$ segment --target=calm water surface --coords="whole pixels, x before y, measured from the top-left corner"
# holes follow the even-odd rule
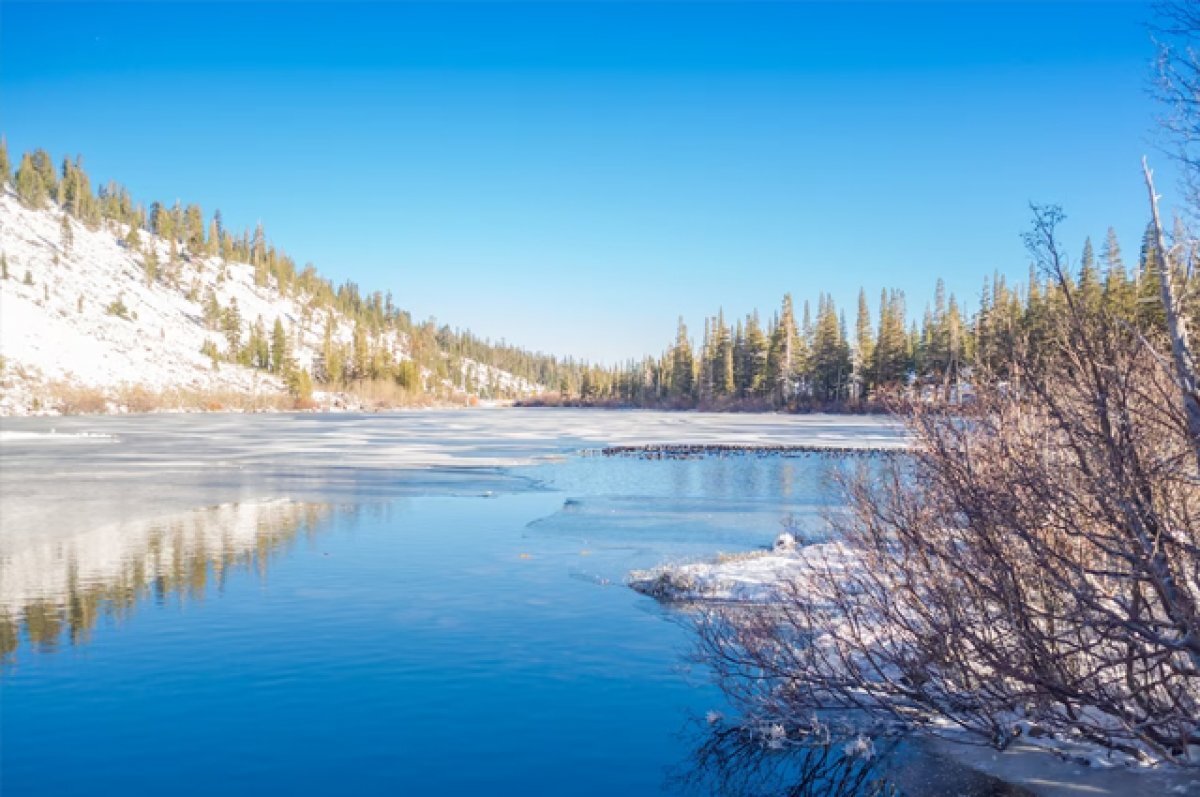
[[[167,417],[5,421],[0,476],[0,639],[5,653],[0,677],[0,783],[4,795],[117,794],[435,794],[878,793],[888,777],[912,793],[1011,793],[903,751],[881,765],[845,760],[837,750],[763,762],[732,739],[713,738],[696,720],[710,709],[725,709],[701,668],[690,668],[687,622],[622,586],[630,568],[770,544],[786,516],[816,534],[819,510],[830,502],[827,459],[738,457],[668,461],[574,456],[575,451],[608,442],[767,439],[864,434],[895,438],[895,431],[879,425],[839,428],[840,421],[745,420],[632,413],[480,412],[358,417]]]

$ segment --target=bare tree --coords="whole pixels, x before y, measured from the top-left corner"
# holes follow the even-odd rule
[[[1191,275],[1187,267],[1171,267],[1182,260],[1190,266],[1190,257],[1179,257],[1177,249],[1185,242],[1176,242],[1176,248],[1168,248],[1159,213],[1159,196],[1156,192],[1152,172],[1143,158],[1143,175],[1148,192],[1155,246],[1157,251],[1158,275],[1160,293],[1177,381],[1186,413],[1189,431],[1198,461],[1200,463],[1200,381],[1191,351],[1187,318],[1183,312],[1178,290],[1174,283],[1177,273],[1186,281]]]
[[[802,724],[816,712],[832,711],[856,728],[888,729],[952,725],[1001,748],[1020,734],[1063,734],[1139,758],[1200,767],[1200,379],[1188,327],[1197,310],[1192,269],[1197,249],[1186,230],[1165,236],[1152,171],[1142,162],[1149,203],[1161,322],[1129,317],[1078,295],[1055,234],[1062,215],[1057,208],[1036,208],[1026,243],[1051,288],[1030,323],[1008,336],[997,373],[974,372],[976,401],[964,409],[916,405],[907,419],[916,442],[913,457],[861,468],[843,483],[852,515],[830,519],[845,541],[842,553],[785,588],[784,599],[766,606],[717,608],[699,622],[701,654],[750,721]],[[1200,199],[1200,2],[1170,0],[1158,4],[1158,94],[1168,112],[1162,121],[1184,174],[1187,201],[1196,216]]]
[[[967,412],[918,406],[908,418],[917,445],[912,459],[862,468],[844,483],[852,513],[849,519],[831,517],[845,544],[844,552],[786,588],[785,599],[767,606],[716,609],[700,622],[701,650],[728,694],[754,722],[803,722],[815,711],[834,709],[855,727],[881,729],[951,724],[1001,748],[1022,733],[1062,734],[1140,758],[1200,767],[1200,468],[1179,359],[1159,353],[1181,343],[1169,330],[1140,327],[1078,299],[1055,237],[1060,211],[1036,207],[1028,247],[1056,288],[1034,330],[1013,337],[1009,372],[1022,373],[1019,390],[1011,382],[979,376],[976,401]]]
[[[1192,0],[1159,0],[1155,5],[1155,15],[1151,28],[1158,49],[1155,66],[1154,94],[1162,110],[1158,122],[1165,135],[1167,152],[1182,165],[1184,195],[1192,210],[1200,209],[1200,140],[1200,56],[1195,45],[1200,36],[1200,4]]]

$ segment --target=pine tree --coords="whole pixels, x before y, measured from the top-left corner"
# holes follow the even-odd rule
[[[18,168],[15,180],[15,188],[18,196],[24,204],[32,208],[43,208],[49,193],[30,155],[24,154]]]
[[[184,235],[187,248],[193,254],[202,254],[205,250],[204,229],[202,212],[198,205],[190,204],[184,214]]]
[[[713,373],[714,351],[712,335],[712,325],[710,319],[705,317],[702,344],[698,360],[699,377],[697,387],[697,392],[699,400],[703,405],[710,402],[713,396]]]
[[[288,372],[289,365],[288,339],[281,319],[276,317],[272,331],[271,350],[271,371],[277,374]]]
[[[882,388],[894,389],[901,386],[908,364],[908,343],[905,330],[904,294],[895,290],[890,291],[884,290],[881,295],[879,329],[876,341],[874,375],[878,386]]]
[[[857,308],[854,356],[854,363],[857,383],[859,387],[859,398],[864,399],[868,397],[872,382],[872,375],[875,344],[866,294],[864,289],[860,289]]]
[[[352,342],[352,378],[359,380],[367,378],[370,370],[370,358],[366,331],[362,323],[356,323],[353,333]]]
[[[691,343],[687,333],[687,328],[681,316],[678,321],[677,337],[674,345],[671,350],[670,395],[674,400],[691,401],[694,397],[694,360]]]
[[[1160,299],[1159,272],[1162,267],[1159,258],[1156,231],[1152,222],[1147,226],[1143,237],[1134,289],[1135,312],[1138,322],[1144,325],[1156,325],[1164,322],[1165,316]]]
[[[947,354],[946,367],[943,373],[943,399],[950,402],[952,390],[955,394],[954,399],[957,401],[961,372],[968,355],[968,340],[966,327],[956,297],[951,293],[949,300],[946,316],[943,322],[946,336]]]
[[[1085,241],[1080,263],[1078,286],[1080,296],[1085,305],[1093,308],[1099,306],[1102,292],[1099,274],[1090,237],[1085,239]]]
[[[841,398],[851,370],[850,354],[832,296],[822,294],[819,301],[816,323],[813,334],[811,379],[813,396],[820,401],[836,401]]]
[[[724,321],[723,310],[720,310],[711,330],[712,339],[711,393],[714,398],[728,397],[734,395],[735,391],[733,346],[733,342],[730,330]]]
[[[313,389],[312,378],[306,369],[294,369],[288,372],[286,381],[289,392],[296,400],[298,407],[302,408],[312,400]]]
[[[61,167],[61,178],[58,185],[56,200],[64,212],[75,215],[79,215],[81,194],[79,181],[75,173],[74,166],[69,158],[64,157]]]
[[[37,149],[32,153],[31,160],[32,166],[39,178],[46,198],[57,196],[58,190],[58,183],[52,160],[48,152],[43,149]]]
[[[262,317],[258,316],[249,329],[249,338],[246,345],[240,354],[239,360],[242,364],[261,369],[267,369],[270,364],[269,346]]]
[[[149,230],[155,235],[165,238],[170,237],[171,233],[170,226],[170,219],[163,205],[159,201],[151,202],[149,214]]]
[[[748,394],[751,377],[750,364],[747,352],[745,323],[739,318],[735,324],[733,336],[733,357],[735,394],[740,397],[744,397]]]
[[[340,384],[344,377],[344,359],[341,354],[340,348],[334,341],[335,329],[335,324],[332,312],[326,319],[321,357],[322,369],[321,381],[328,384]]]
[[[3,136],[0,136],[0,189],[9,184],[12,178],[11,171],[11,164],[9,158],[6,140]]]
[[[767,374],[770,345],[770,341],[764,333],[757,311],[747,317],[745,336],[745,351],[746,391],[748,395],[757,398],[764,398],[770,391]]]
[[[787,293],[784,297],[779,319],[773,330],[768,354],[767,377],[773,392],[776,406],[786,406],[797,394],[797,375],[802,372],[805,358],[799,333],[794,315],[792,296]]]
[[[222,329],[226,337],[228,344],[227,356],[230,361],[238,361],[242,350],[241,337],[242,319],[235,296],[229,306],[222,312]]]
[[[265,234],[263,226],[260,221],[256,227],[250,247],[250,261],[254,268],[255,284],[260,287],[266,286],[268,273],[266,251]]]
[[[143,268],[147,285],[152,284],[157,280],[160,274],[161,267],[156,248],[151,240],[147,246],[143,255]],[[216,311],[217,315],[213,322],[214,327],[219,320],[220,314],[219,305]],[[212,295],[210,288],[210,295],[214,304],[216,301],[215,295]]]

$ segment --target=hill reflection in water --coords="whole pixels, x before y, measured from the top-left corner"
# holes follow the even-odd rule
[[[272,558],[286,551],[295,540],[314,533],[331,512],[329,505],[279,499],[229,503],[147,520],[112,523],[63,539],[51,539],[42,545],[28,547],[0,560],[0,651],[6,659],[14,655],[23,642],[41,651],[52,651],[64,644],[76,645],[86,641],[96,624],[104,618],[126,618],[146,597],[160,602],[172,597],[182,600],[202,600],[210,590],[220,590],[228,574],[236,568],[257,569],[264,573]]]

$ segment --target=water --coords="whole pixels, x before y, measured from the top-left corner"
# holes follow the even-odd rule
[[[872,420],[583,412],[422,412],[384,416],[208,416],[4,421],[0,443],[0,638],[1,784],[4,795],[115,794],[435,794],[874,793],[899,783],[908,792],[998,794],[1014,793],[947,762],[906,751],[867,765],[834,749],[784,756],[712,754],[714,739],[697,717],[726,707],[701,668],[690,665],[687,620],[622,586],[629,569],[770,544],[785,516],[817,534],[820,512],[831,505],[826,458],[733,457],[683,461],[574,456],[576,451],[608,443],[898,438],[896,430]]]

